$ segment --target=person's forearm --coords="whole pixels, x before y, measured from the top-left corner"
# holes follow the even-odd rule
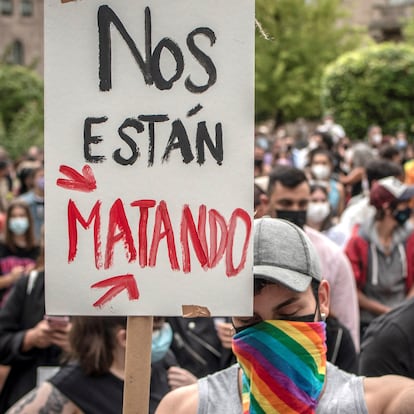
[[[380,315],[389,311],[389,307],[386,306],[375,300],[368,298],[362,291],[358,290],[358,299],[359,307],[372,313],[378,315]]]
[[[34,337],[35,333],[33,329],[30,329],[25,332],[21,348],[22,353],[23,352],[27,352],[34,348]]]
[[[407,298],[407,299],[413,297],[414,297],[414,286],[408,291]]]
[[[414,386],[410,387],[405,387],[391,400],[389,404],[384,411],[384,414],[412,414],[414,405]]]
[[[30,360],[34,357],[29,353],[24,353],[22,350],[22,346],[24,338],[25,331],[18,331],[13,333],[9,332],[0,332],[0,364],[5,365],[10,365],[18,362]]]
[[[10,274],[7,274],[0,276],[0,289],[5,289],[11,286],[15,281],[15,280],[13,277],[12,273],[8,273]]]

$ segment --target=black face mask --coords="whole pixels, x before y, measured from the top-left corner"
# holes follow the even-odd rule
[[[410,207],[405,208],[407,209],[399,210],[395,210],[393,211],[393,215],[394,219],[398,222],[399,225],[403,226],[410,217],[412,212],[412,211]]]
[[[287,320],[295,322],[314,322],[315,320],[315,314],[309,314],[307,315],[300,316],[294,317],[289,317]]]
[[[257,322],[249,325],[239,326],[241,327],[235,327],[233,324],[233,327],[235,331],[236,334],[242,331],[247,328],[251,327],[257,324],[258,323],[262,322],[260,321]]]
[[[304,225],[306,224],[307,218],[307,210],[292,211],[288,210],[275,210],[276,216],[277,218],[284,219],[294,224],[303,229]]]

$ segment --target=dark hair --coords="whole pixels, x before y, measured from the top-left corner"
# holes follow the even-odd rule
[[[37,167],[36,167],[30,170],[28,174],[31,178],[33,178],[40,172],[44,172],[44,166],[42,165]]]
[[[333,147],[334,146],[334,142],[332,137],[330,133],[328,132],[317,130],[310,135],[315,136],[320,136],[322,140],[323,147],[330,151]]]
[[[333,154],[328,150],[321,148],[316,148],[311,151],[310,152],[308,156],[308,164],[311,165],[316,155],[323,155],[327,157],[331,165],[333,166],[334,164]]]
[[[9,164],[10,164],[9,160],[5,159],[0,159],[0,171],[2,171],[8,168]]]
[[[27,230],[24,235],[25,236],[26,248],[31,249],[36,245],[34,233],[34,226],[32,214],[28,205],[25,201],[15,200],[8,206],[6,213],[5,234],[5,243],[11,251],[16,252],[17,248],[15,241],[14,233],[9,229],[9,222],[11,218],[12,211],[16,208],[20,208],[24,210],[29,222],[29,226]]]
[[[382,158],[391,161],[395,156],[400,154],[400,150],[395,146],[391,145],[387,145],[380,149],[379,156]]]
[[[70,358],[78,361],[81,368],[86,375],[101,375],[108,372],[113,361],[113,352],[116,346],[116,334],[119,328],[126,328],[127,317],[104,317],[82,316],[74,316],[72,319],[72,326],[69,336],[70,346],[71,344]]]
[[[269,175],[269,180],[268,191],[269,197],[272,193],[276,182],[280,182],[283,186],[291,189],[296,187],[304,182],[308,182],[305,173],[301,170],[295,167],[284,165],[278,165],[273,169]]]
[[[385,159],[374,159],[369,161],[366,165],[366,174],[370,189],[373,182],[386,177],[390,176],[399,177],[403,177],[403,171],[402,167],[398,164]]]
[[[308,184],[310,184],[310,192],[311,194],[317,190],[319,190],[323,191],[326,196],[328,197],[329,192],[328,191],[328,186],[321,182],[312,181]]]
[[[255,208],[261,203],[260,196],[266,194],[265,191],[262,190],[260,186],[255,183],[254,186],[254,208]]]
[[[319,296],[318,292],[319,292],[320,281],[317,280],[312,278],[311,282],[311,286],[312,292],[315,298],[317,305],[318,309],[319,307]]]

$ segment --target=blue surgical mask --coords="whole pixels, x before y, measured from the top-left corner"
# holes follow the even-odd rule
[[[164,323],[161,329],[153,332],[152,336],[152,340],[151,361],[153,363],[159,361],[165,356],[172,342],[173,336],[173,332],[171,327],[168,323]]]
[[[29,226],[29,221],[27,217],[13,217],[15,218],[10,218],[8,226],[10,231],[16,235],[20,235],[24,234],[27,230]]]
[[[45,185],[45,181],[44,177],[39,177],[36,182],[38,188],[43,190]]]
[[[407,141],[404,140],[404,139],[400,139],[397,141],[397,145],[398,149],[405,149],[407,146]]]

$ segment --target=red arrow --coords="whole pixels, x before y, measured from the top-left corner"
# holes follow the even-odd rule
[[[127,275],[114,276],[96,283],[91,286],[93,288],[102,288],[112,286],[109,290],[92,305],[95,307],[102,307],[106,303],[110,301],[117,295],[124,290],[127,290],[128,294],[129,300],[137,300],[139,297],[139,293],[136,282],[132,274],[125,274]]]
[[[91,192],[97,188],[95,178],[92,170],[90,166],[86,165],[82,168],[82,175],[77,171],[69,166],[61,165],[59,169],[60,172],[68,177],[70,179],[59,178],[56,182],[57,185],[64,188],[74,190],[85,192]]]

